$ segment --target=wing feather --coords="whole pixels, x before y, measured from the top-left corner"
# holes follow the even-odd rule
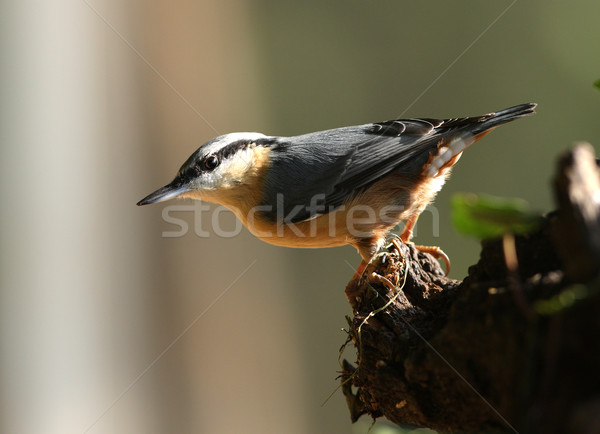
[[[483,116],[442,120],[425,118],[421,119],[401,119],[330,130],[287,138],[278,138],[272,145],[270,168],[265,179],[262,205],[267,205],[272,210],[261,213],[272,221],[301,222],[332,211],[386,175],[394,171],[410,178],[418,178],[432,151],[436,150],[440,143],[448,143],[458,135],[476,135],[502,124],[532,114],[536,105],[531,103],[517,106]]]
[[[435,124],[428,120],[410,119],[342,128],[287,138],[281,138],[272,149],[270,170],[265,182],[265,192],[263,204],[272,205],[273,211],[265,213],[272,219],[295,223],[329,212],[339,207],[351,197],[392,171],[418,154],[430,151],[432,141],[422,140],[434,131]]]

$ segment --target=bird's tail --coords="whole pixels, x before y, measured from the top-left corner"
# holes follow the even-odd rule
[[[534,110],[537,104],[533,103],[527,103],[508,108],[494,113],[487,114],[482,116],[456,119],[450,119],[443,122],[442,126],[446,127],[447,141],[443,142],[434,153],[430,155],[428,164],[424,168],[422,173],[426,176],[435,177],[445,169],[450,167],[456,163],[460,157],[461,153],[468,147],[485,136],[498,126],[522,117],[528,116],[534,113]]]
[[[488,114],[470,119],[469,132],[476,136],[477,141],[497,126],[510,122],[519,118],[531,115],[535,113],[535,107],[538,105],[534,103],[527,103],[508,108],[497,112]]]

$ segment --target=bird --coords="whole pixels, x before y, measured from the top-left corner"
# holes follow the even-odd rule
[[[300,248],[321,248],[350,245],[356,248],[362,260],[354,276],[359,276],[385,243],[386,238],[399,223],[406,222],[398,239],[405,244],[411,242],[412,232],[419,216],[440,190],[465,149],[482,138],[498,126],[535,113],[536,103],[527,103],[480,116],[444,119],[418,118],[399,119],[338,128],[289,137],[269,136],[259,133],[232,133],[219,136],[200,146],[183,164],[172,181],[139,201],[138,206],[165,201],[174,198],[191,198],[223,205],[231,210],[254,236],[273,245]],[[416,246],[418,250],[444,260],[447,274],[450,267],[449,259],[438,246]]]

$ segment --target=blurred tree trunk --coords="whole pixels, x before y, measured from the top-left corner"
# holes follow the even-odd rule
[[[150,432],[164,425],[164,400],[160,394],[141,393],[138,399],[120,399],[119,394],[132,382],[155,352],[147,332],[156,324],[148,294],[156,284],[147,271],[151,255],[134,201],[143,188],[141,156],[144,152],[138,72],[138,59],[106,23],[111,22],[125,35],[133,33],[137,19],[124,13],[129,7],[122,2],[39,2],[10,0],[3,3],[3,36],[0,44],[2,92],[0,126],[0,196],[2,200],[0,235],[1,254],[0,267],[0,381],[1,385],[0,432],[66,433],[71,432]],[[158,382],[149,379],[142,385],[152,389]]]
[[[598,274],[600,263],[600,178],[591,147],[580,145],[560,159],[554,185],[558,211],[545,217],[542,227],[534,233],[514,238],[518,263],[514,269],[500,239],[483,242],[480,261],[469,269],[469,276],[462,282],[446,278],[437,263],[411,246],[402,245],[398,253],[393,247],[369,266],[362,283],[350,282],[347,291],[354,314],[350,336],[357,349],[358,357],[356,368],[346,361],[342,383],[353,421],[366,412],[374,418],[384,416],[397,424],[412,424],[447,432],[591,433],[600,431],[600,377],[597,372],[600,361],[598,338],[600,334],[600,297]]]

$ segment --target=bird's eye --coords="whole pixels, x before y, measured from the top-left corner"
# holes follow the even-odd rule
[[[209,155],[204,161],[204,167],[209,170],[213,170],[214,169],[218,166],[219,162],[219,161],[218,157],[214,155]]]

